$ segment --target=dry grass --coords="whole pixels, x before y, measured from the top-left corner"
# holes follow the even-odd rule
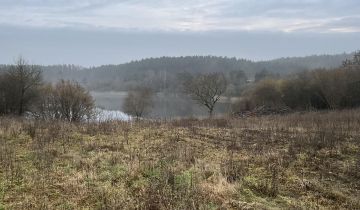
[[[360,125],[360,110],[351,111],[293,114],[285,116],[270,116],[244,119],[190,120],[181,120],[164,123],[158,122],[141,122],[134,124],[118,122],[72,124],[57,122],[35,122],[18,119],[0,118],[0,209],[279,209],[360,209]]]

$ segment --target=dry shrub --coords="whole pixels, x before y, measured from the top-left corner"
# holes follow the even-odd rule
[[[160,163],[151,168],[142,170],[141,172],[141,176],[136,176],[129,180],[128,185],[133,191],[134,197],[138,197],[138,205],[140,205],[140,209],[199,209],[200,206],[205,204],[204,196],[197,186],[198,180],[194,172],[190,170],[186,171],[178,171],[166,163]],[[142,183],[142,190],[133,187],[135,183]]]
[[[4,204],[5,208],[24,209],[85,209],[233,209],[250,208],[261,209],[269,206],[289,209],[314,208],[336,208],[359,209],[358,196],[360,158],[358,154],[359,142],[360,115],[358,111],[345,110],[341,112],[297,114],[225,120],[218,124],[215,120],[189,120],[189,127],[186,120],[178,120],[173,122],[143,121],[132,123],[113,122],[97,123],[35,122],[31,121],[0,118],[0,189],[4,179],[6,188]]]
[[[231,158],[229,158],[229,159],[223,162],[221,166],[221,172],[222,174],[226,179],[229,183],[233,183],[237,181],[239,181],[248,174],[249,170],[249,164],[248,160],[235,160]]]
[[[249,175],[242,182],[244,186],[249,188],[261,196],[275,197],[279,194],[280,186],[281,188],[282,177],[285,170],[283,166],[283,161],[282,157],[277,154],[272,152],[269,152],[262,155],[264,156],[258,157],[256,161],[251,164],[263,166],[259,168],[258,174],[253,174],[249,173]]]
[[[33,163],[38,170],[41,171],[45,171],[50,169],[54,160],[58,155],[58,151],[52,147],[52,137],[47,134],[49,133],[42,133],[37,135],[36,136],[32,142],[32,148],[34,160]]]
[[[18,118],[12,118],[0,117],[0,125],[2,129],[1,128],[1,133],[5,136],[9,137],[14,138],[18,137],[21,133],[23,128],[22,127],[22,119]]]
[[[81,124],[79,125],[83,127],[82,132],[91,136],[100,135],[98,134],[106,135],[110,135],[118,132],[119,128],[122,128],[127,126],[128,122],[114,121],[106,121],[102,122],[91,122],[83,124]]]
[[[230,119],[225,118],[211,119],[202,119],[190,118],[186,118],[188,119],[184,119],[176,120],[172,121],[171,124],[176,127],[196,127],[194,126],[203,127],[207,127],[226,128],[232,125],[231,124]]]
[[[18,181],[22,180],[23,176],[22,168],[21,167],[17,162],[15,147],[16,146],[12,145],[9,141],[8,143],[7,140],[8,139],[0,138],[0,165],[5,177],[11,181],[19,182]]]
[[[25,123],[24,122],[23,129],[24,129],[26,134],[28,135],[33,139],[35,138],[36,134],[37,126],[38,128],[37,121],[29,121]]]

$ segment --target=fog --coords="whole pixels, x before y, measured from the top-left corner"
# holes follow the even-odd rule
[[[175,32],[153,31],[129,31],[101,29],[102,30],[65,28],[58,29],[25,27],[13,27],[0,25],[0,64],[11,63],[20,55],[24,56],[32,63],[45,65],[60,64],[75,64],[85,66],[95,66],[107,64],[118,64],[150,57],[173,56],[204,55],[226,56],[256,60],[268,60],[273,58],[299,56],[318,54],[336,54],[346,52],[351,52],[360,47],[360,33],[320,33],[306,32],[288,33],[282,32],[236,31]]]

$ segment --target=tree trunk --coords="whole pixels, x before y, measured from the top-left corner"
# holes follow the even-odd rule
[[[23,113],[23,103],[25,92],[24,88],[23,90],[22,88],[21,93],[20,101],[19,108],[19,113],[18,113],[20,117]]]
[[[210,108],[209,109],[209,118],[212,119],[213,117],[213,109],[215,108],[212,107]]]

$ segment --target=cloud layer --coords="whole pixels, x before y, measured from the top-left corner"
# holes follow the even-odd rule
[[[169,31],[208,31],[221,30],[242,31],[305,32],[328,33],[360,32],[360,2],[356,0],[265,0],[259,1],[245,0],[127,0],[9,0],[0,0],[0,25],[40,27],[52,28],[65,27],[93,29],[99,29]]]

